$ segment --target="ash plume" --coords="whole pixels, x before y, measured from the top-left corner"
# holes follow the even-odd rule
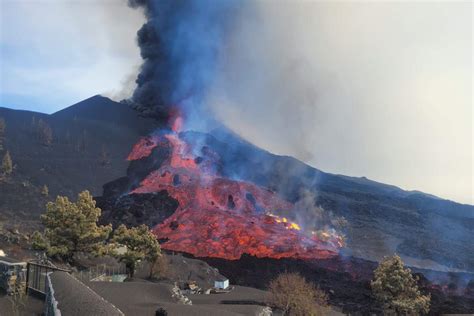
[[[147,21],[137,33],[137,42],[140,48],[141,56],[144,61],[136,80],[137,86],[131,99],[137,109],[148,115],[156,117],[166,117],[172,106],[185,103],[189,108],[196,108],[201,106],[203,98],[213,78],[216,60],[222,41],[239,8],[239,3],[234,1],[182,0],[175,1],[143,0],[129,0],[128,5],[133,8],[143,8]]]

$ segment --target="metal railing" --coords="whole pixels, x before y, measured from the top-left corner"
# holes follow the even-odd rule
[[[61,271],[70,273],[70,271],[63,269],[38,263],[30,262],[27,263],[26,284],[26,294],[36,294],[42,296],[43,298],[46,296],[47,290],[46,291],[47,283],[46,281],[48,272]]]
[[[114,281],[116,277],[128,274],[125,267],[123,264],[118,266],[109,266],[105,264],[101,265],[97,265],[86,270],[82,270],[74,273],[75,277],[83,282],[92,281]]]

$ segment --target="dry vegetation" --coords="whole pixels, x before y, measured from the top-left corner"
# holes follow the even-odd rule
[[[328,297],[323,291],[316,287],[311,283],[306,282],[305,278],[296,273],[283,273],[270,282],[268,302],[270,306],[282,310],[284,315],[299,316],[310,316],[324,315],[328,310]]]

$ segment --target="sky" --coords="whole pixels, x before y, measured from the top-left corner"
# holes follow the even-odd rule
[[[324,171],[354,176],[363,176],[410,190],[419,190],[464,203],[474,204],[473,172],[472,37],[472,2],[387,1],[349,1],[345,2],[297,1],[262,1],[257,3],[255,12],[244,14],[225,44],[215,83],[208,96],[209,105],[227,125],[257,145],[274,153],[294,156]],[[141,11],[128,9],[124,1],[64,0],[1,0],[0,40],[1,48],[0,71],[0,106],[51,113],[95,94],[103,94],[118,99],[127,97],[134,87],[133,81],[141,61],[134,37],[144,20]]]
[[[0,0],[0,43],[1,47],[0,72],[0,106],[51,113],[96,94],[107,94],[117,98],[126,97],[126,85],[133,82],[141,60],[135,41],[136,33],[145,20],[140,11],[129,9],[124,0]],[[128,91],[134,89],[133,85],[129,85]]]

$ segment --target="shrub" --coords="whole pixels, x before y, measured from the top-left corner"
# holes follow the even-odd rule
[[[168,279],[172,277],[173,271],[168,258],[164,255],[160,255],[154,262],[150,262],[150,276],[151,278],[162,279]]]
[[[374,272],[374,279],[371,283],[372,291],[378,302],[382,304],[385,315],[418,315],[429,312],[430,300],[430,295],[422,295],[419,290],[417,284],[418,278],[414,278],[410,269],[404,267],[403,260],[397,255],[384,258],[377,268]]]
[[[106,167],[104,166],[110,165],[111,161],[110,160],[109,154],[105,146],[102,146],[99,158],[99,161],[100,165]]]
[[[47,250],[48,246],[47,242],[44,237],[39,231],[35,231],[32,236],[32,249],[37,250]]]
[[[2,159],[1,170],[2,175],[7,176],[11,174],[13,170],[13,165],[11,157],[9,151],[7,151]]]
[[[6,124],[4,119],[0,117],[0,151],[3,151],[5,136]]]
[[[47,197],[49,194],[49,189],[47,185],[44,185],[41,190],[41,193],[42,195]]]
[[[40,143],[46,146],[50,146],[52,144],[53,136],[53,132],[51,128],[48,123],[47,124],[44,120],[40,119],[38,122],[37,127],[37,132]]]
[[[276,279],[272,280],[269,287],[269,293],[268,301],[269,305],[282,310],[285,315],[305,316],[308,315],[323,315],[328,311],[327,295],[321,290],[312,284],[307,282],[303,277],[296,273],[284,273],[279,275]]]

